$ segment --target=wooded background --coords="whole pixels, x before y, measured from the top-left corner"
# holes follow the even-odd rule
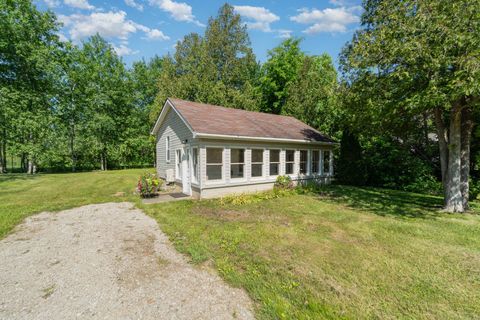
[[[149,133],[167,96],[237,108],[294,116],[342,143],[336,164],[337,179],[341,183],[387,187],[412,191],[445,194],[447,211],[462,211],[468,208],[468,198],[475,197],[480,188],[479,177],[480,146],[477,126],[480,85],[480,4],[474,0],[444,1],[424,0],[364,1],[361,26],[340,54],[340,75],[328,54],[313,56],[301,51],[299,38],[290,38],[271,50],[265,63],[259,63],[252,50],[246,27],[230,5],[226,4],[220,8],[216,17],[210,18],[204,34],[190,33],[178,42],[173,55],[159,56],[127,66],[108,43],[97,34],[78,46],[58,39],[60,24],[52,12],[40,12],[30,0],[2,0],[0,6],[0,173],[12,171],[12,162],[22,171],[68,171],[152,166],[154,159],[154,139]]]

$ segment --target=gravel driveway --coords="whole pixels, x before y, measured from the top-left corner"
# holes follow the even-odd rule
[[[11,234],[0,242],[0,319],[203,319],[253,319],[252,304],[245,292],[228,286],[213,272],[195,267],[188,263],[184,256],[175,251],[168,239],[160,230],[156,222],[129,203],[106,203],[108,204],[91,205],[55,213],[43,213],[30,217]]]

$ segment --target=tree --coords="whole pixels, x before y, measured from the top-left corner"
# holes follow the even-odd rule
[[[478,108],[480,92],[480,66],[477,61],[480,54],[480,3],[472,0],[446,1],[426,0],[390,1],[366,0],[365,5],[365,12],[362,17],[362,28],[356,32],[352,40],[343,50],[341,61],[344,76],[350,87],[363,97],[363,107],[348,111],[363,115],[385,125],[400,126],[410,119],[418,119],[425,114],[434,121],[437,132],[441,166],[441,172],[445,198],[445,210],[449,212],[462,212],[468,209],[470,154],[470,139],[473,123],[472,110]]]
[[[14,139],[18,145],[18,149],[28,163],[28,173],[34,173],[37,165],[37,158],[42,151],[51,119],[50,112],[53,83],[52,75],[58,61],[58,56],[60,45],[57,34],[59,26],[52,12],[39,12],[29,0],[12,1],[7,0],[0,2],[0,70],[0,81],[2,93],[6,95],[2,100],[6,103],[0,115],[1,155],[2,171],[5,171],[7,146],[8,139]]]
[[[305,56],[294,80],[287,85],[286,92],[286,101],[282,111],[282,114],[291,115],[319,130],[324,133],[332,135],[336,135],[339,128],[340,121],[339,120],[340,112],[338,95],[339,87],[337,80],[337,73],[331,58],[327,53],[319,56]]]
[[[278,46],[268,53],[269,58],[262,68],[259,87],[262,93],[262,98],[261,111],[270,113],[281,114],[286,103],[288,93],[287,92],[289,85],[295,81],[303,62],[305,56],[300,47],[301,38],[290,38],[285,40]]]

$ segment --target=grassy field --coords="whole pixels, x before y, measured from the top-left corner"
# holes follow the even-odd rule
[[[56,211],[92,203],[115,201],[124,201],[136,199],[132,194],[138,177],[146,169],[136,169],[132,170],[124,170],[101,172],[55,174],[39,174],[35,175],[17,174],[0,175],[0,238],[6,235],[14,226],[22,221],[26,216],[43,211]],[[124,192],[124,196],[119,196],[117,192]]]
[[[443,318],[479,318],[480,311],[480,216],[476,214],[460,215],[439,214],[441,198],[395,191],[335,186],[323,189],[320,193],[290,194],[276,198],[271,194],[205,201],[183,201],[153,205],[142,205],[131,195],[138,175],[145,170],[120,171],[54,175],[0,177],[0,235],[4,235],[25,216],[43,210],[58,210],[90,203],[109,201],[133,201],[158,221],[163,231],[167,233],[178,250],[190,256],[193,263],[215,269],[232,285],[245,288],[256,304],[258,319],[377,318],[411,318],[420,319]],[[125,196],[114,196],[118,192],[126,192]]]

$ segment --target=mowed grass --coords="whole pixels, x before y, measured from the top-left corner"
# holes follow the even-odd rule
[[[88,204],[115,201],[124,201],[136,199],[132,194],[139,176],[146,169],[135,169],[133,170],[119,170],[103,172],[74,173],[60,174],[39,174],[35,175],[13,174],[0,175],[0,238],[4,237],[9,231],[26,217],[32,214],[44,211],[56,211]],[[119,192],[124,192],[124,196],[117,194]]]
[[[334,186],[325,188],[315,193],[292,193],[276,198],[270,193],[226,199],[194,201],[182,201],[144,206],[133,193],[138,176],[146,169],[68,174],[12,175],[0,176],[0,239],[27,216],[42,211],[55,211],[87,204],[114,201],[132,201],[157,220],[162,230],[167,233],[177,249],[191,257],[192,262],[207,268],[213,268],[232,285],[244,288],[255,302],[257,317],[261,319],[324,319],[334,318],[357,319],[385,318],[432,319],[468,319],[480,317],[480,217],[477,203],[473,204],[473,213],[465,215],[438,213],[442,200],[437,197],[387,190]]]
[[[441,206],[441,198],[395,191],[333,186],[315,194],[295,194],[262,201],[259,196],[244,197],[237,206],[224,200],[215,200],[191,202],[187,201],[145,206],[144,210],[156,219],[174,243],[178,250],[191,256],[193,262],[215,268],[232,285],[245,288],[256,303],[258,319],[370,319],[375,318],[388,319],[399,318],[422,319],[471,319],[480,317],[480,217],[476,214],[461,215],[442,214],[437,211]]]

